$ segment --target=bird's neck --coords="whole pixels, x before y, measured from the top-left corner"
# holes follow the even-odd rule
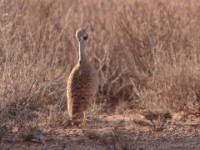
[[[81,62],[86,61],[85,52],[85,45],[84,41],[79,41],[79,62]]]

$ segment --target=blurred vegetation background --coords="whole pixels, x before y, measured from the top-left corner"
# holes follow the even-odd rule
[[[129,110],[135,110],[137,111],[146,109],[153,110],[184,111],[196,109],[199,107],[200,97],[200,7],[200,1],[196,0],[178,0],[174,1],[162,0],[99,0],[97,1],[91,0],[0,0],[0,112],[1,128],[9,129],[16,125],[22,127],[27,124],[42,124],[46,127],[66,124],[67,117],[66,110],[66,84],[67,78],[71,70],[77,62],[77,42],[75,38],[75,34],[76,28],[90,24],[91,35],[87,44],[87,55],[90,60],[97,69],[101,80],[96,98],[91,109],[92,114],[103,112],[111,113],[112,112],[123,113]]]

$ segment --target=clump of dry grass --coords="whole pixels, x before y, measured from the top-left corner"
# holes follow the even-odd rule
[[[66,107],[66,80],[69,73],[76,62],[77,58],[76,49],[77,47],[74,35],[76,29],[82,25],[89,24],[92,33],[87,48],[87,54],[92,62],[99,71],[99,75],[101,80],[95,104],[107,104],[103,107],[104,111],[109,111],[117,109],[121,112],[124,109],[150,109],[185,110],[195,105],[199,105],[199,89],[200,74],[199,69],[200,65],[199,51],[200,47],[199,40],[200,13],[199,12],[200,4],[198,0],[188,1],[186,0],[173,2],[169,2],[165,0],[137,1],[98,1],[87,0],[83,2],[70,0],[66,1],[62,0],[55,1],[51,0],[36,1],[16,0],[10,1],[2,0],[0,3],[0,52],[0,119],[7,124],[5,125],[38,120],[51,126],[64,124],[67,117],[65,113]],[[125,104],[121,110],[118,106],[118,104]]]
[[[139,100],[142,101],[142,106],[154,109],[160,107],[167,109],[182,109],[185,104],[189,101],[196,101],[194,90],[200,90],[196,87],[199,79],[199,72],[197,68],[198,66],[196,48],[199,46],[192,42],[197,40],[199,35],[190,30],[200,22],[197,21],[200,15],[194,14],[193,18],[189,14],[197,9],[190,10],[195,6],[188,7],[188,3],[185,1],[181,3],[181,7],[174,3],[166,5],[165,1],[153,1],[153,3],[148,5],[146,3],[142,3],[137,2],[133,5],[126,5],[116,13],[116,17],[121,15],[120,20],[117,18],[119,30],[124,32],[117,32],[118,33],[117,37],[124,37],[119,41],[117,41],[118,45],[124,52],[125,58],[132,76],[131,77],[137,88],[133,91],[137,95]],[[136,87],[132,86],[133,90]]]
[[[30,124],[26,126],[25,126],[23,130],[20,131],[20,138],[24,140],[25,141],[35,142],[40,143],[45,142],[45,136],[42,130],[38,128],[39,127],[31,124]]]
[[[144,112],[143,114],[145,119],[149,120],[152,124],[151,126],[152,126],[153,131],[163,131],[165,129],[166,125],[168,125],[170,119],[171,121],[172,117],[170,113],[168,112],[155,112],[147,111],[149,112]],[[155,125],[155,120],[157,120],[157,122]]]

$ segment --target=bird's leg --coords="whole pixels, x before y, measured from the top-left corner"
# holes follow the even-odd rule
[[[85,130],[87,126],[86,125],[86,111],[84,111],[83,114],[83,127]]]

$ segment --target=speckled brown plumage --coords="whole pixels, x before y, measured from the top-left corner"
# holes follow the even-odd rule
[[[67,84],[67,95],[68,113],[71,120],[74,125],[79,125],[83,120],[83,124],[85,124],[85,114],[88,108],[91,104],[91,102],[95,95],[97,91],[99,79],[98,81],[98,74],[96,70],[87,59],[84,54],[84,46],[80,45],[79,49],[79,53],[82,53],[81,55],[79,54],[79,60],[76,66],[74,67],[69,76]],[[84,38],[84,37],[89,35],[85,34],[77,34],[83,29],[79,29],[76,34],[79,44],[84,44],[87,38]],[[80,40],[82,39],[78,36],[83,37],[84,40]]]

